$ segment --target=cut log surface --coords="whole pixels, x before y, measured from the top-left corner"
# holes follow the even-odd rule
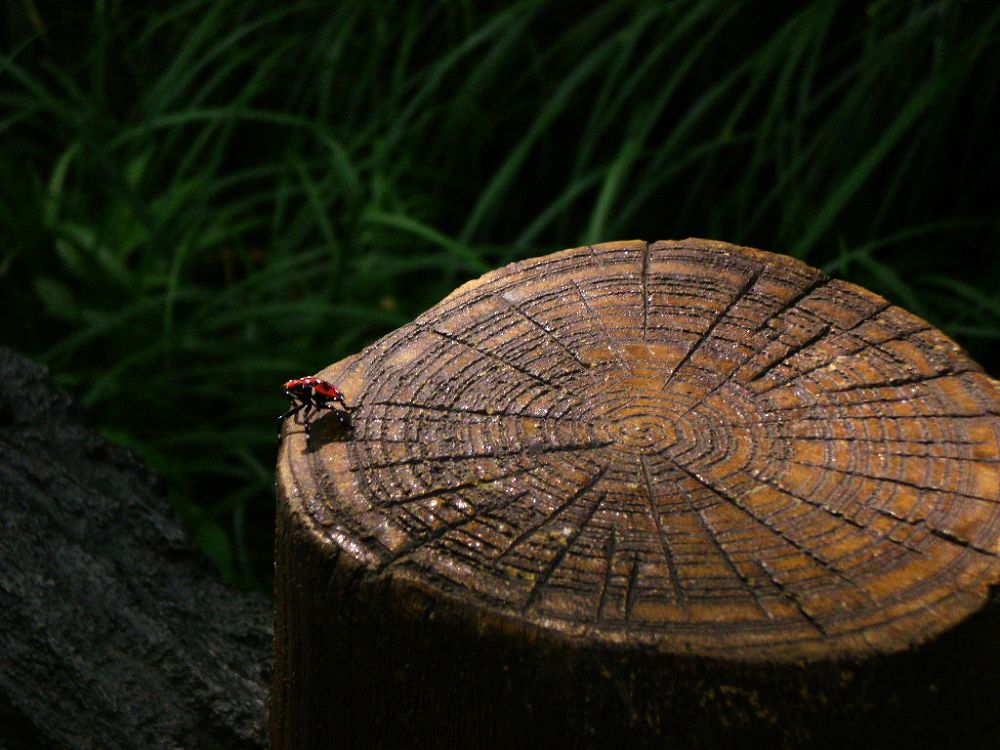
[[[319,421],[309,442],[301,427],[287,427],[279,462],[278,671],[283,670],[282,638],[307,637],[282,620],[283,586],[294,586],[295,556],[288,534],[330,564],[325,574],[351,583],[323,594],[339,601],[387,587],[397,602],[417,597],[436,616],[490,637],[548,640],[623,653],[690,655],[719,662],[795,664],[895,653],[926,642],[982,608],[1000,574],[1000,389],[949,337],[884,299],[787,257],[716,242],[689,240],[677,242],[623,242],[577,248],[508,266],[465,285],[407,326],[319,374],[335,383],[353,407],[350,431]]]

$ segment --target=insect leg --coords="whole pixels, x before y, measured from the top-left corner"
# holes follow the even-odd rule
[[[315,407],[311,403],[305,405],[305,409],[302,413],[302,419],[300,423],[304,424],[307,440],[307,441],[311,438],[309,416]]]
[[[278,417],[278,434],[280,438],[281,426],[285,420],[290,416],[296,415],[307,405],[303,403],[299,403]]]

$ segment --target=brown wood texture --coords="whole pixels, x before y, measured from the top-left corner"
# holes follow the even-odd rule
[[[553,642],[572,660],[574,647],[590,653],[688,655],[716,664],[804,665],[890,654],[927,642],[981,608],[1000,577],[1000,397],[998,385],[941,332],[880,297],[787,257],[703,239],[674,242],[623,242],[577,248],[508,266],[467,284],[410,324],[320,374],[336,383],[354,407],[350,432],[332,420],[320,420],[309,444],[301,427],[287,427],[279,459],[278,612],[276,706],[285,711],[302,668],[307,640],[321,637],[305,611],[311,595],[350,613],[369,600],[401,629],[439,619],[449,639],[472,633],[470,642]],[[302,592],[305,561],[319,576],[321,591]],[[284,719],[272,720],[272,733],[289,732]],[[341,662],[324,666],[336,678]]]

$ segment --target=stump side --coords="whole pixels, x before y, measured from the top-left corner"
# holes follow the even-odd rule
[[[273,748],[522,747],[621,747],[842,748],[853,743],[872,748],[985,747],[993,740],[1000,695],[986,677],[1000,670],[1000,641],[994,637],[1000,621],[1000,597],[928,648],[891,655],[815,662],[752,664],[569,642],[553,631],[525,631],[523,623],[480,629],[458,602],[445,603],[418,584],[369,580],[351,559],[317,540],[311,520],[280,502],[277,523],[275,674],[270,705]]]

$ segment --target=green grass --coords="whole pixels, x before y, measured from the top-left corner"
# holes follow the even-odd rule
[[[747,1],[486,4],[473,2],[381,4],[195,0],[171,6],[108,1],[72,5],[23,0],[6,6],[0,63],[0,319],[3,342],[50,365],[57,379],[85,404],[104,433],[136,450],[164,476],[174,505],[195,537],[235,585],[266,583],[270,560],[275,417],[285,406],[276,386],[291,376],[314,372],[406,322],[464,281],[498,264],[586,242],[704,236],[788,252],[887,295],[950,332],[995,374],[1000,373],[1000,265],[996,130],[1000,73],[1000,7],[972,2],[805,2],[784,16]]]

